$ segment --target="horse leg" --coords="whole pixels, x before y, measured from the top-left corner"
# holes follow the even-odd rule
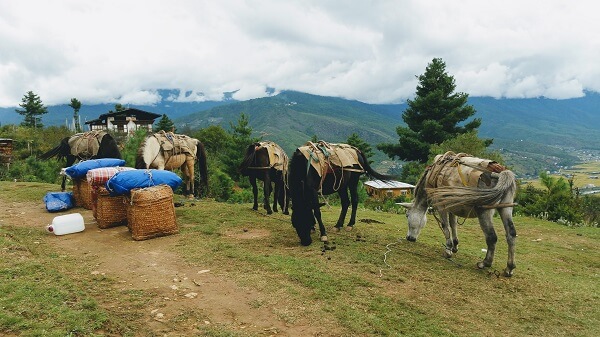
[[[507,266],[504,271],[504,276],[511,277],[516,266],[514,259],[515,255],[515,251],[516,239],[517,235],[512,218],[512,207],[508,207],[499,209],[499,213],[503,223],[505,229],[506,237],[508,248],[508,257]]]
[[[453,243],[450,228],[449,222],[449,218],[452,216],[449,212],[441,210],[437,210],[440,216],[441,228],[443,233],[446,240],[445,248],[444,253],[444,257],[449,258],[453,257]]]
[[[328,239],[325,227],[323,223],[320,210],[320,206],[317,201],[315,208],[313,210],[314,216],[319,226],[320,235],[320,239],[323,243],[328,241]]]
[[[186,161],[184,164],[181,168],[181,170],[185,180],[185,188],[184,195],[188,197],[188,199],[193,199],[193,184],[191,174],[192,174],[190,170],[189,164],[186,159]]]
[[[338,190],[338,194],[340,198],[341,204],[341,211],[337,222],[335,226],[336,231],[339,231],[343,226],[347,212],[348,209],[350,205],[350,200],[348,194],[348,192],[346,188],[341,188]],[[350,231],[352,228],[349,222],[348,226],[350,226]]]
[[[487,210],[483,211],[478,211],[478,217],[480,225],[485,237],[487,246],[487,251],[485,259],[482,261],[477,263],[477,267],[480,269],[491,266],[493,262],[495,248],[497,240],[497,236],[493,226],[493,214],[494,210]]]
[[[273,212],[278,212],[278,201],[280,192],[279,189],[280,188],[278,180],[275,178],[274,184],[275,186],[273,192]]]
[[[76,157],[70,154],[66,156],[66,167],[69,167],[73,165],[76,159]],[[66,187],[66,182],[67,176],[65,175],[67,174],[63,175],[61,186],[61,192],[64,192]]]
[[[360,175],[356,174],[351,174],[348,184],[348,188],[350,192],[351,206],[352,206],[351,210],[351,214],[349,222],[345,230],[351,231],[352,230],[356,220],[356,216],[358,205],[358,195],[357,188]],[[344,212],[344,217],[346,215]]]
[[[250,175],[249,178],[249,180],[252,186],[253,195],[254,199],[253,198],[254,202],[252,209],[256,211],[258,210],[258,200],[257,202],[258,194],[258,190],[256,181],[256,177],[252,175]]]
[[[264,186],[263,184],[264,200],[263,205],[268,214],[272,214],[273,212],[270,205],[271,182],[268,171],[266,171],[264,175]]]
[[[458,251],[458,246],[459,242],[457,232],[457,216],[451,213],[449,213],[449,223],[451,231],[452,243],[452,252],[455,253]]]

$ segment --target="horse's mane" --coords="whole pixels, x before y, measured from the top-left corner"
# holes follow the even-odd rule
[[[145,146],[147,141],[151,135],[147,135],[142,141],[139,146],[136,154],[135,167],[135,168],[140,169],[145,169],[146,167],[146,163],[145,163],[143,155],[145,150]]]
[[[256,152],[255,147],[261,145],[258,143],[253,143],[248,146],[241,164],[239,165],[238,170],[243,174],[246,169],[251,166],[253,161],[254,161],[255,153]]]
[[[425,170],[419,179],[415,186],[414,193],[414,199],[415,203],[417,202],[422,203],[426,203],[427,201],[427,194],[425,186],[426,184],[427,178],[428,172],[429,174],[429,169],[425,169]]]

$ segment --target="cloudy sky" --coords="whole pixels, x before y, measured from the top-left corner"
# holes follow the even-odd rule
[[[0,107],[17,106],[28,90],[38,94],[46,105],[64,104],[74,97],[86,104],[104,103],[149,104],[157,101],[156,89],[179,89],[186,93],[177,100],[220,100],[224,92],[235,92],[234,98],[241,100],[265,96],[267,88],[295,90],[319,95],[336,96],[372,103],[399,103],[414,96],[417,78],[434,57],[443,58],[449,74],[455,77],[457,89],[470,95],[514,98],[543,97],[562,99],[582,96],[586,90],[600,92],[600,3],[595,0],[455,0],[334,0],[138,0],[0,0]]]

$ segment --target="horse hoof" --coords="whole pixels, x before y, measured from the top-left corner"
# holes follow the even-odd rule
[[[444,254],[443,254],[445,258],[451,258],[453,256],[453,252],[451,250],[445,249]]]
[[[514,271],[513,269],[505,268],[504,272],[504,276],[507,277],[512,277],[513,275],[513,271]]]
[[[340,232],[341,230],[341,228],[336,226],[335,228],[334,226],[334,231],[336,232]]]
[[[484,262],[478,262],[476,266],[477,266],[478,269],[482,269],[486,268],[486,266]]]
[[[328,238],[325,234],[325,236],[321,236],[320,240],[323,242],[328,242]]]
[[[344,229],[347,231],[348,231],[348,232],[353,230],[353,226],[348,226]]]

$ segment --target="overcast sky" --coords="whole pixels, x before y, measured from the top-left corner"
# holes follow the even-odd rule
[[[543,97],[562,99],[583,96],[585,90],[600,92],[600,2],[593,0],[560,1],[556,0],[451,0],[351,0],[212,0],[115,0],[0,0],[0,107],[17,106],[29,90],[39,95],[45,105],[66,104],[74,97],[86,104],[107,103],[151,104],[158,99],[156,89],[179,89],[192,94],[177,100],[220,100],[225,92],[235,92],[234,98],[240,100],[266,96],[267,89],[300,91],[319,95],[343,97],[370,103],[399,103],[414,96],[417,79],[434,57],[441,57],[446,64],[448,73],[456,79],[457,89],[470,95],[514,98]]]

